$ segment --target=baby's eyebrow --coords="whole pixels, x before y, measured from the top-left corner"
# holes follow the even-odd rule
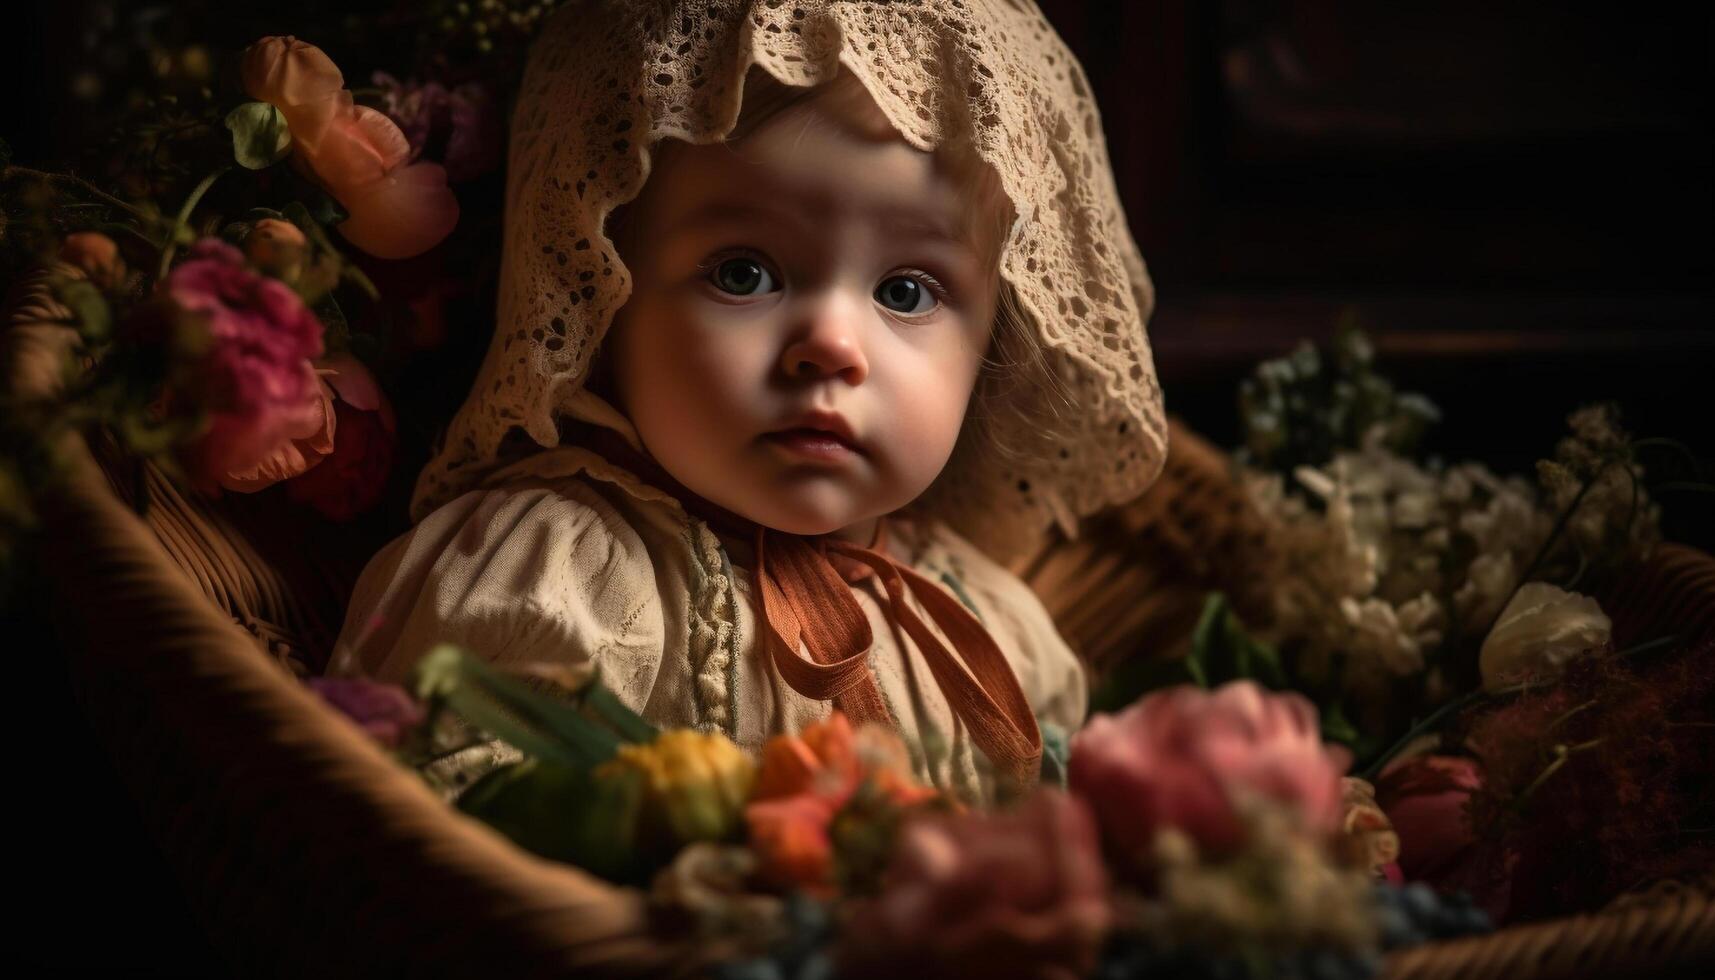
[[[671,233],[677,233],[690,229],[759,220],[776,221],[793,225],[800,233],[809,233],[823,226],[823,222],[813,221],[805,211],[771,206],[755,203],[717,200],[706,203],[691,210],[672,226]],[[915,210],[883,207],[875,212],[878,225],[889,234],[942,244],[974,254],[977,250],[969,234],[963,235],[947,228],[940,222]]]

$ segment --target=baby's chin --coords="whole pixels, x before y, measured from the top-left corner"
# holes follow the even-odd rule
[[[774,493],[761,500],[751,499],[738,511],[745,517],[765,527],[788,534],[811,536],[830,534],[867,523],[891,508],[876,507],[873,502],[860,501],[825,487],[819,491]]]

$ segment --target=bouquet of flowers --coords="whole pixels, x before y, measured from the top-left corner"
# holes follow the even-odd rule
[[[323,696],[426,772],[478,732],[498,737],[522,753],[455,795],[459,806],[536,853],[648,891],[661,916],[733,952],[720,974],[736,978],[848,974],[1130,976],[1171,969],[1202,975],[1368,976],[1385,949],[1489,928],[1487,916],[1470,902],[1399,882],[1397,839],[1366,782],[1344,777],[1350,754],[1323,742],[1310,701],[1240,680],[1209,690],[1187,685],[1155,692],[1118,715],[1099,715],[1071,740],[1067,785],[1048,783],[1001,808],[976,810],[916,781],[906,747],[889,730],[853,727],[838,713],[795,734],[774,737],[755,761],[717,732],[657,731],[627,710],[590,674],[547,669],[505,674],[449,646],[422,661],[409,692],[360,680],[312,680]]]

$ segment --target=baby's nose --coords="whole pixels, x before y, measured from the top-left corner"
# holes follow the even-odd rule
[[[799,380],[816,380],[829,377],[838,377],[851,385],[861,384],[868,376],[868,364],[862,342],[861,308],[837,296],[825,296],[809,305],[782,353],[782,366],[788,376]]]

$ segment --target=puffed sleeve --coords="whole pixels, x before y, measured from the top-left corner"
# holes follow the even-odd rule
[[[606,500],[586,484],[569,480],[551,487],[527,486],[471,491],[437,510],[374,556],[357,582],[329,673],[403,682],[419,658],[440,642],[454,643],[493,663],[549,662],[598,665],[605,683],[635,710],[646,704],[660,666],[664,635],[663,615],[653,563],[637,533]]]
[[[1039,598],[1023,581],[955,533],[941,525],[938,540],[945,547],[951,570],[992,636],[1008,656],[1022,688],[1039,721],[1056,725],[1065,733],[1076,732],[1083,723],[1088,703],[1088,682],[1084,666],[1060,634]]]

